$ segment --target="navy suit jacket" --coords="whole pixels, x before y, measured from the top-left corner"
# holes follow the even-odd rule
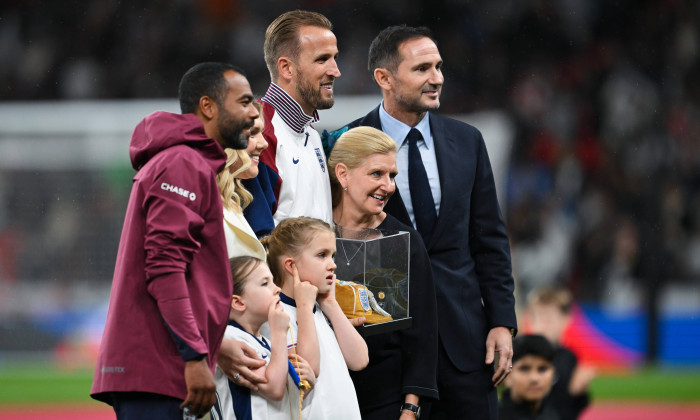
[[[492,170],[482,135],[476,128],[463,122],[429,113],[431,131],[433,135],[442,194],[439,214],[430,242],[426,244],[433,272],[438,306],[438,326],[439,338],[451,360],[460,371],[469,372],[483,369],[485,361],[485,342],[489,329],[498,326],[513,328],[517,327],[514,305],[514,283],[512,275],[509,242],[497,199]],[[409,226],[413,226],[401,197],[402,191],[397,190],[387,203],[385,211]],[[347,127],[370,126],[381,130],[378,107],[364,117],[350,123]]]

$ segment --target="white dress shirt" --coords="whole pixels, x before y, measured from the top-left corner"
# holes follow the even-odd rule
[[[401,197],[415,229],[416,225],[409,186],[408,175],[408,144],[405,140],[411,127],[388,114],[381,103],[379,114],[382,131],[389,135],[397,144],[397,152],[396,156],[398,173],[395,179],[396,187],[401,193]],[[436,158],[434,144],[429,121],[428,112],[424,117],[415,127],[422,135],[424,140],[417,143],[430,185],[436,212],[439,216],[440,208],[441,192],[438,168]]]

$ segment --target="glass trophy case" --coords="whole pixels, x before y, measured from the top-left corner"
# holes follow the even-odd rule
[[[362,335],[367,336],[411,327],[409,300],[409,288],[410,236],[408,232],[371,229],[352,230],[336,226],[336,255],[336,297],[347,318],[366,317],[366,323],[358,329]]]

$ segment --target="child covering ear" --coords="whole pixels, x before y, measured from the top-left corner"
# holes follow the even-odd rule
[[[361,418],[355,391],[348,369],[355,370],[363,369],[368,363],[368,350],[365,342],[344,314],[335,298],[335,266],[336,242],[335,233],[328,224],[318,219],[301,217],[282,220],[268,237],[261,240],[268,249],[268,262],[276,283],[282,288],[281,299],[282,305],[291,318],[291,325],[288,345],[309,362],[318,376],[315,387],[307,399],[304,417],[316,420],[357,420]]]

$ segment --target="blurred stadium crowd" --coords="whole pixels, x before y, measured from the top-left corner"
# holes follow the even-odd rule
[[[234,62],[246,71],[256,94],[263,94],[270,80],[261,53],[266,24],[283,11],[301,7],[322,12],[333,21],[341,52],[339,62],[342,76],[335,85],[337,95],[378,92],[365,67],[369,41],[385,26],[401,23],[429,26],[434,32],[446,64],[442,113],[463,113],[495,109],[507,111],[516,128],[503,207],[510,233],[519,295],[542,284],[566,284],[581,301],[640,304],[666,284],[698,285],[700,269],[700,2],[693,0],[403,0],[311,0],[292,2],[241,0],[169,0],[77,1],[5,0],[0,7],[0,100],[122,99],[175,97],[180,76],[195,62],[216,60]],[[89,189],[78,197],[82,214],[107,214],[116,205],[116,215],[107,216],[116,227],[98,234],[99,245],[80,236],[81,215],[67,215],[76,205],[52,207],[59,220],[45,220],[46,204],[41,203],[42,192],[29,204],[26,191],[12,187],[11,175],[3,176],[4,191],[0,213],[0,279],[55,278],[63,280],[85,277],[109,283],[123,211],[120,195],[94,202],[91,197],[105,192],[80,174],[64,173],[66,183],[86,183]],[[17,264],[18,240],[23,228],[55,239],[45,272],[38,272],[36,260]],[[87,243],[88,258],[69,260],[65,238],[71,236],[76,244]],[[15,176],[35,176],[40,189],[42,175],[27,173]]]

